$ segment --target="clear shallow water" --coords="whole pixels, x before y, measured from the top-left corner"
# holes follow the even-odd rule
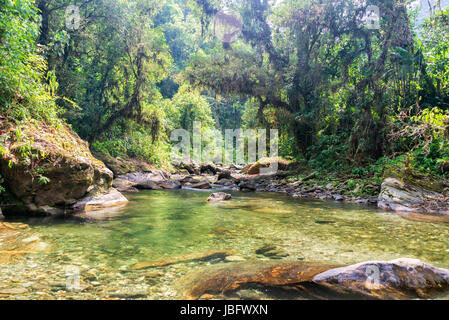
[[[26,256],[16,263],[9,263],[0,278],[0,288],[18,287],[25,287],[27,291],[12,298],[102,298],[107,297],[161,299],[178,298],[180,293],[173,284],[185,273],[204,265],[224,262],[220,261],[198,262],[185,262],[163,267],[130,272],[130,267],[136,263],[157,260],[190,253],[212,250],[233,250],[233,254],[248,260],[270,259],[255,253],[257,249],[267,244],[274,245],[289,256],[283,259],[340,264],[350,264],[370,260],[387,260],[402,257],[418,258],[435,266],[449,268],[449,224],[407,220],[396,214],[377,210],[371,207],[330,202],[301,200],[282,195],[259,193],[234,193],[231,201],[219,203],[209,203],[205,201],[211,192],[184,190],[171,191],[145,191],[135,194],[127,194],[130,202],[127,206],[99,215],[75,217],[64,219],[24,219],[49,247],[45,252]],[[76,266],[80,269],[82,290],[71,292],[63,288],[67,265]]]

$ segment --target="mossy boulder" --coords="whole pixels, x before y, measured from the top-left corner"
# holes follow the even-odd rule
[[[13,214],[36,213],[41,214],[58,213],[66,210],[82,198],[110,191],[112,184],[113,174],[103,163],[92,156],[87,143],[83,140],[65,124],[51,125],[42,122],[34,121],[24,124],[13,124],[3,120],[0,124],[1,147],[0,170],[9,194],[9,198],[2,201],[4,215]]]
[[[275,169],[282,171],[288,170],[292,163],[289,161],[279,157],[275,158],[263,158],[254,163],[249,164],[242,169],[241,172],[243,174],[253,175],[262,173],[261,172],[261,168],[268,169],[270,166]],[[275,163],[277,160],[277,169]]]
[[[115,158],[102,152],[94,152],[93,154],[99,159],[104,162],[108,169],[112,171],[115,177],[126,174],[136,172],[150,172],[154,170],[155,166],[148,163],[144,161],[137,159],[125,158],[117,157]]]

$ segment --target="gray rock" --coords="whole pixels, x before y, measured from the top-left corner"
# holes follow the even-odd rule
[[[214,193],[209,196],[207,200],[208,201],[212,202],[223,201],[229,200],[233,197],[231,196],[233,195],[222,192],[217,192],[219,193]]]
[[[343,196],[338,194],[335,194],[332,196],[335,201],[343,201],[344,199],[344,197]]]
[[[210,189],[211,187],[210,183],[207,181],[202,181],[192,185],[192,188],[199,189]]]
[[[339,293],[362,295],[369,298],[384,299],[395,299],[428,298],[435,294],[449,289],[449,270],[434,267],[426,264],[419,260],[415,259],[402,258],[390,261],[371,261],[348,266],[329,270],[319,274],[313,278],[313,282],[326,287]]]
[[[98,195],[86,198],[76,203],[72,208],[76,211],[81,211],[85,212],[92,211],[101,210],[105,208],[119,206],[127,203],[128,201],[122,194],[115,189],[110,189],[108,192]]]
[[[386,178],[382,184],[381,191],[378,197],[378,208],[385,210],[392,210],[398,212],[413,212],[422,213],[445,214],[449,214],[449,209],[448,194],[443,194],[433,190],[426,189],[423,187],[410,181],[405,182],[399,178]]]
[[[178,181],[170,180],[166,180],[168,181],[163,181],[159,183],[159,186],[163,188],[164,189],[177,189],[181,188],[181,183]]]

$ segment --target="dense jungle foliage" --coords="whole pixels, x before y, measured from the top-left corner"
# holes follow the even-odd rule
[[[137,158],[161,165],[169,162],[171,130],[178,128],[191,129],[193,121],[202,121],[203,130],[242,128],[277,128],[280,133],[280,156],[301,162],[305,168],[363,176],[381,173],[385,165],[399,163],[436,174],[447,175],[449,168],[449,9],[440,8],[438,1],[430,6],[433,14],[422,26],[414,23],[417,10],[410,7],[411,1],[290,0],[280,1],[256,0],[34,0],[0,0],[0,120],[24,122],[36,119],[56,126],[64,120],[84,139],[90,143],[91,149],[114,157]],[[224,44],[213,35],[213,17],[225,7],[240,14],[243,24],[242,34],[236,42]],[[380,8],[379,29],[366,28],[366,13],[369,4]]]

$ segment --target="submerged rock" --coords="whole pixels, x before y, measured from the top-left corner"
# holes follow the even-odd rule
[[[207,200],[208,201],[213,202],[220,201],[224,201],[229,200],[233,197],[231,196],[233,195],[222,192],[217,192],[219,193],[214,193],[209,196]]]
[[[207,181],[202,181],[192,185],[191,187],[197,189],[211,189],[211,186],[209,182]]]
[[[41,244],[39,235],[32,233],[30,228],[27,224],[19,223],[14,223],[0,222],[0,264],[13,262],[22,255],[36,253],[36,252],[46,250]]]
[[[160,267],[174,264],[178,263],[194,261],[205,261],[215,259],[223,259],[228,256],[232,255],[233,251],[213,250],[212,251],[198,252],[190,253],[173,257],[166,258],[154,261],[142,262],[135,264],[131,267],[131,270],[138,270],[156,267]]]
[[[191,272],[179,281],[178,286],[185,299],[197,299],[205,295],[212,295],[217,298],[241,298],[244,291],[248,289],[252,292],[251,296],[267,299],[399,299],[430,298],[449,289],[449,270],[432,267],[418,260],[404,258],[391,261],[376,261],[366,262],[344,267],[339,267],[302,262],[272,262],[268,261],[236,262],[205,267]]]
[[[278,247],[274,245],[265,245],[255,251],[256,254],[264,256],[273,259],[281,259],[285,257],[289,256],[289,254]]]
[[[117,188],[117,191],[124,193],[137,193],[140,191],[137,188],[133,187],[125,187],[121,188]]]
[[[336,269],[332,269],[317,275],[313,278],[313,282],[326,287],[336,292],[344,294],[353,293],[367,298],[384,299],[399,299],[422,298],[428,298],[435,294],[449,289],[449,270],[432,267],[416,259],[402,258],[390,261],[370,261]]]
[[[385,173],[388,177],[382,182],[381,191],[378,197],[378,207],[385,210],[392,210],[398,212],[409,212],[435,214],[449,214],[449,194],[447,182],[429,177],[424,177],[418,174],[409,172],[406,170],[395,169]]]
[[[220,295],[224,298],[227,297],[238,296],[239,290],[246,290],[250,287],[256,286],[262,288],[266,291],[272,289],[275,291],[280,290],[292,293],[298,297],[303,297],[318,298],[321,294],[318,290],[314,290],[312,280],[314,276],[333,267],[300,262],[291,262],[277,263],[262,261],[255,262],[233,263],[207,267],[196,270],[190,273],[180,280],[179,285],[183,294],[183,298],[190,299],[197,299],[205,294]]]

